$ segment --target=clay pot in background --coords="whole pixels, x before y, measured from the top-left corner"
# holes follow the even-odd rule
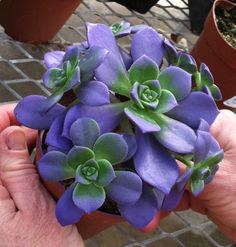
[[[236,4],[233,3],[226,0],[216,0],[206,20],[204,25],[204,29],[199,38],[191,53],[199,64],[202,62],[206,63],[209,67],[214,77],[216,84],[220,87],[223,97],[223,101],[228,99],[236,95],[236,50],[226,42],[219,32],[216,21],[215,8],[219,5],[228,8],[236,7]],[[221,108],[225,108],[225,104],[224,106],[222,101],[217,105]]]
[[[5,32],[14,39],[17,40],[32,43],[38,43],[45,42],[52,39],[73,12],[78,6],[82,0],[0,0],[0,24],[5,28]]]

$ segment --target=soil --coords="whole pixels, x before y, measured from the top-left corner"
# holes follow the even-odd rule
[[[217,21],[218,28],[220,31],[223,37],[230,45],[236,49],[236,7],[234,7],[230,9],[225,8],[221,6],[217,6],[215,10],[216,17]]]

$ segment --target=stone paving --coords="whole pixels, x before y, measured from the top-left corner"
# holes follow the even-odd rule
[[[188,9],[185,1],[162,0],[145,15],[141,15],[130,11],[114,3],[100,3],[93,0],[84,0],[84,1],[59,32],[54,39],[46,44],[38,45],[25,44],[13,40],[5,34],[3,29],[0,28],[0,103],[4,103],[15,102],[28,95],[33,94],[49,95],[50,93],[42,84],[41,77],[45,70],[42,59],[45,52],[52,50],[63,50],[66,45],[83,41],[85,37],[85,33],[83,25],[85,21],[94,22],[100,22],[111,24],[120,20],[124,19],[134,24],[146,23],[152,26],[168,37],[174,36],[178,46],[189,51],[198,38],[189,32]],[[163,220],[155,231],[151,233],[143,233],[135,229],[126,223],[121,223],[108,229],[86,241],[86,247],[174,247],[185,246],[189,247],[234,246],[217,228],[217,227],[204,216],[190,211],[173,213]],[[121,46],[128,49],[127,39],[121,39]]]

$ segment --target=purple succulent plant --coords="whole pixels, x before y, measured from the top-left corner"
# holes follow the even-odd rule
[[[101,208],[106,200],[112,200],[121,216],[137,228],[141,228],[148,224],[159,210],[173,210],[178,204],[184,192],[185,187],[188,182],[193,194],[198,195],[203,189],[205,184],[211,181],[224,155],[216,140],[209,133],[209,128],[219,112],[213,99],[220,99],[220,93],[207,66],[202,64],[199,71],[194,59],[187,53],[179,51],[152,28],[144,25],[132,26],[125,21],[110,26],[86,23],[87,39],[79,46],[69,46],[65,52],[57,51],[45,54],[45,64],[48,69],[43,78],[46,86],[55,90],[49,98],[36,95],[26,97],[20,101],[15,110],[16,116],[20,123],[34,129],[45,130],[45,152],[39,163],[39,170],[42,177],[48,180],[57,181],[65,186],[66,190],[57,203],[56,214],[61,225],[73,224],[85,214]],[[121,37],[132,34],[131,48],[129,53],[120,48],[117,40]],[[64,93],[70,90],[74,92],[75,98],[67,108],[59,103]],[[186,172],[180,175],[179,167],[176,160],[182,161],[186,166]],[[170,66],[164,68],[163,63],[165,58]]]

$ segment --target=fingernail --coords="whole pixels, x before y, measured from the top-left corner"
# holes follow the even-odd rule
[[[27,145],[26,142],[25,135],[22,131],[16,130],[12,131],[12,132],[8,134],[7,139],[7,145],[9,149],[14,150],[22,150],[26,149]]]

